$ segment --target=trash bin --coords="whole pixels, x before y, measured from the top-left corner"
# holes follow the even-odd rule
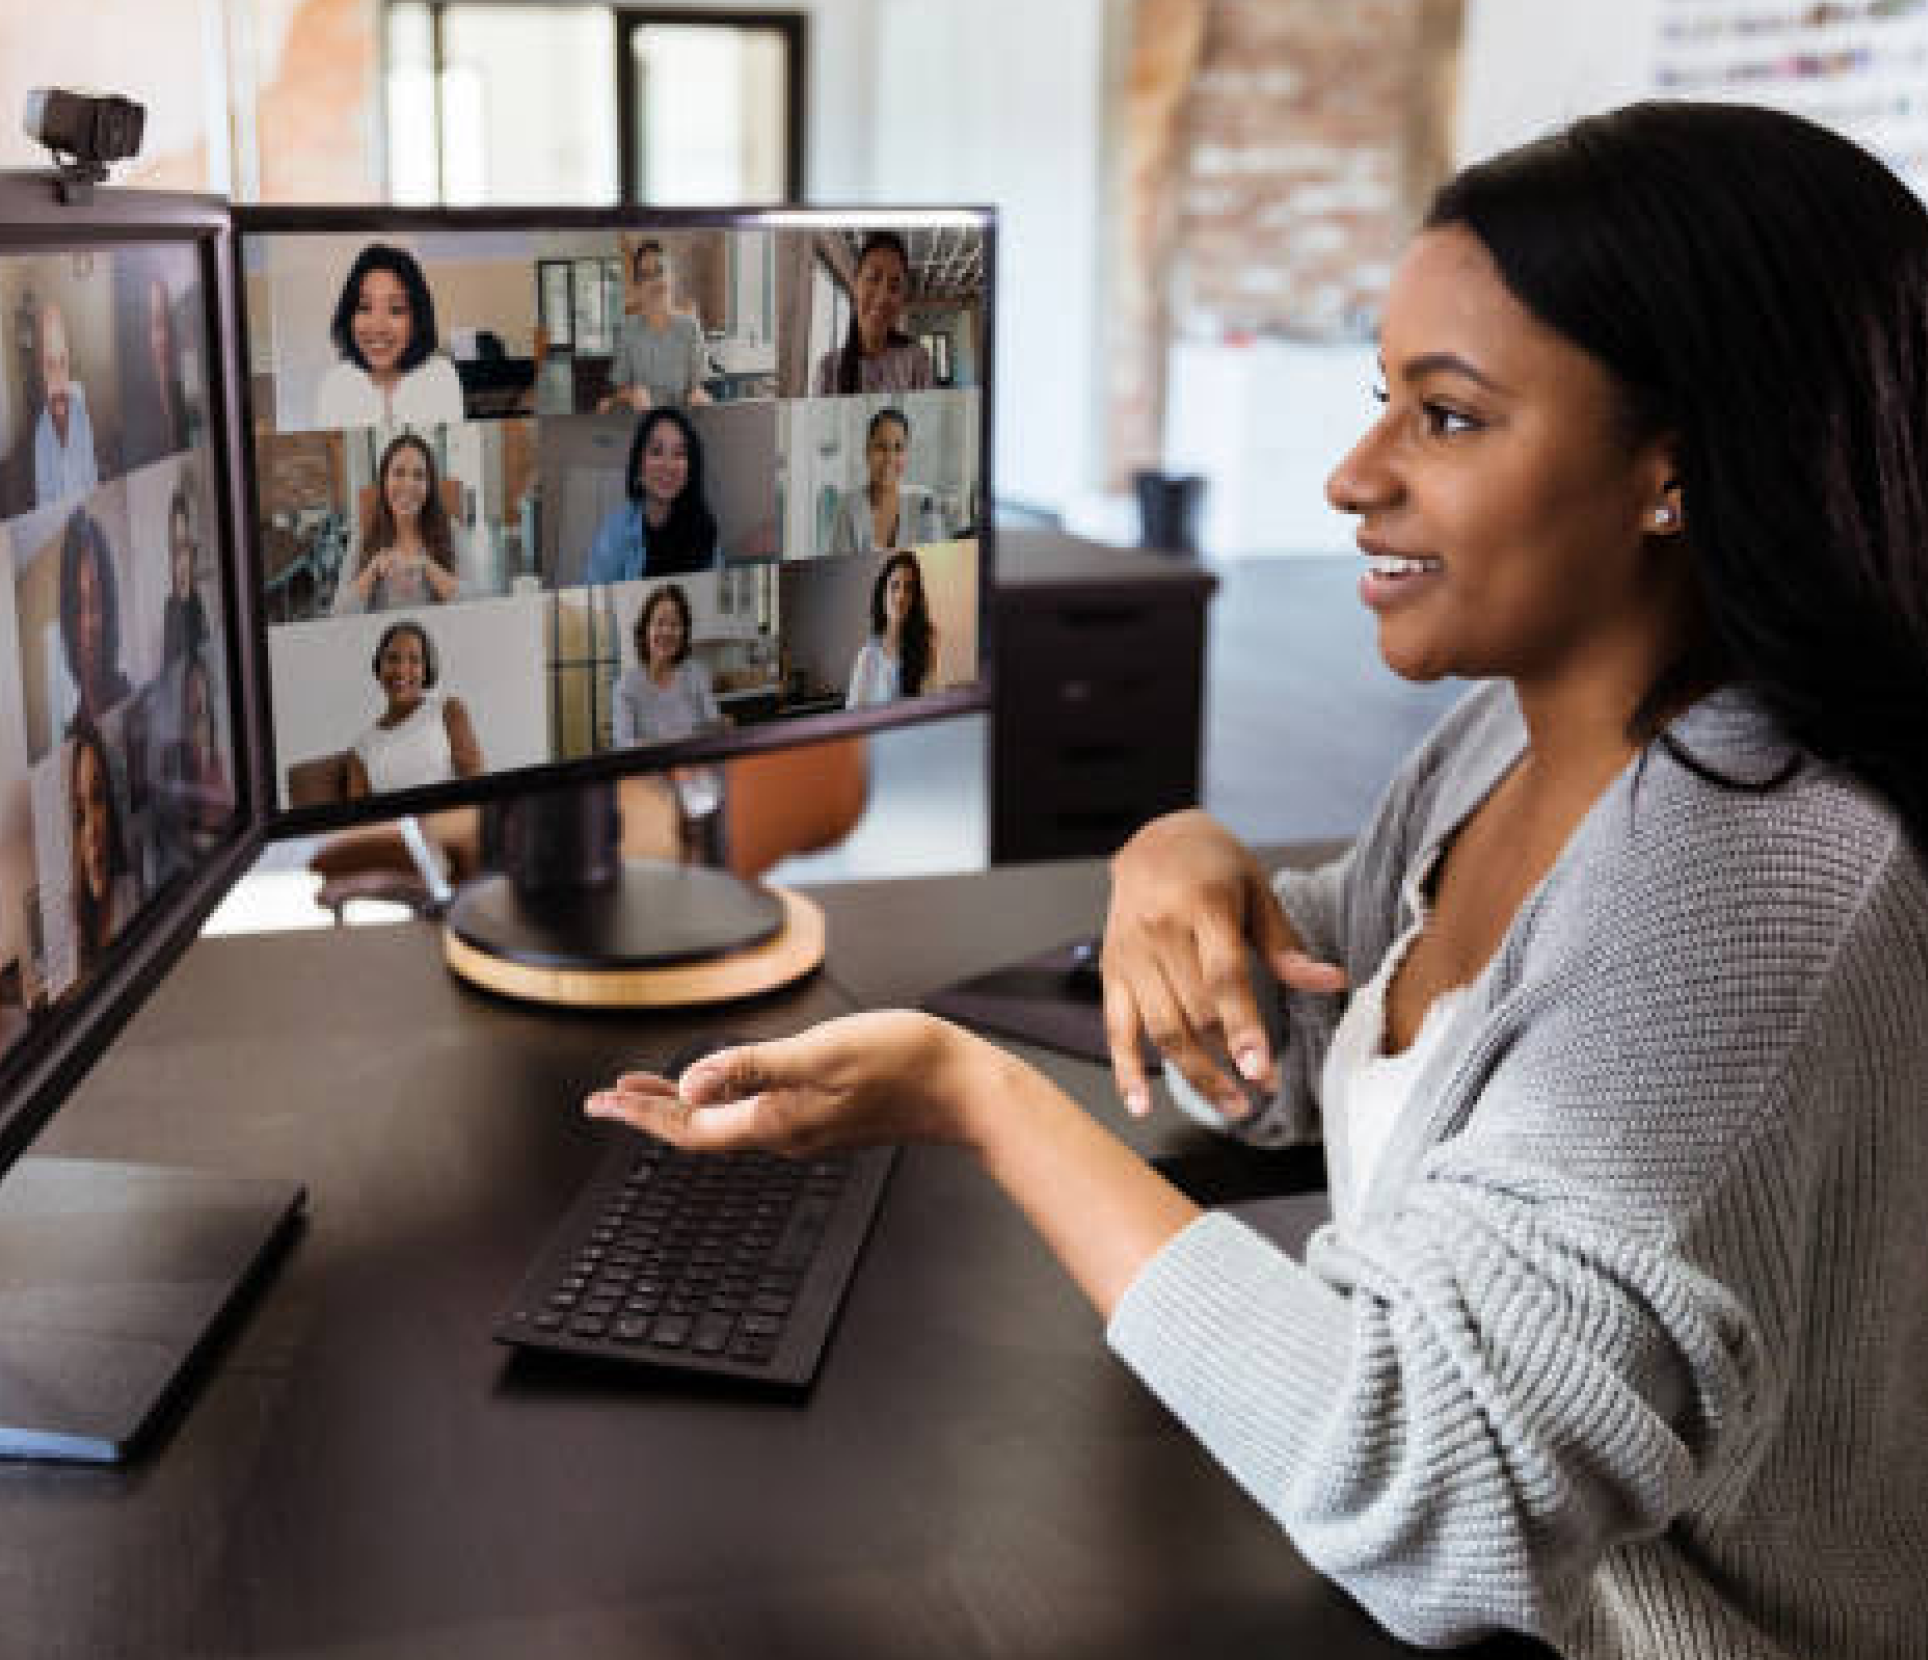
[[[1148,549],[1191,555],[1198,553],[1197,518],[1205,481],[1199,474],[1174,475],[1154,470],[1142,470],[1132,475],[1140,522],[1140,545]]]

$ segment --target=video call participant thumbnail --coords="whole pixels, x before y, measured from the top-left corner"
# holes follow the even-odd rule
[[[885,407],[872,415],[867,427],[864,460],[866,483],[841,495],[827,551],[834,554],[868,553],[898,549],[942,537],[933,492],[905,481],[911,446],[911,425],[907,414],[897,407]]]
[[[177,483],[170,495],[168,513],[169,590],[163,613],[163,664],[171,664],[202,650],[210,635],[205,604],[194,580],[199,548],[194,534],[191,496],[184,483]]]
[[[420,264],[406,249],[372,243],[357,256],[343,285],[330,324],[330,334],[340,359],[324,376],[317,396],[314,425],[323,428],[405,424],[429,425],[461,422],[465,411],[459,376],[449,359],[439,353],[434,303]]]
[[[338,615],[450,601],[460,593],[455,530],[445,506],[433,451],[424,439],[410,432],[391,439],[378,462],[375,496],[361,534],[356,565],[339,579],[333,610]]]
[[[190,415],[179,331],[169,286],[163,274],[132,263],[117,285],[118,304],[129,307],[134,314],[120,329],[125,466],[130,471],[189,447]]]
[[[907,244],[893,231],[870,232],[861,246],[852,286],[850,323],[843,344],[821,356],[813,385],[817,395],[915,391],[934,387],[935,375],[929,352],[899,329],[911,294],[912,269]]]
[[[599,414],[623,407],[638,411],[665,405],[700,405],[712,401],[702,384],[712,371],[701,324],[693,314],[672,310],[672,269],[663,244],[650,238],[637,244],[628,260],[638,310],[624,316],[618,328],[615,351],[609,374],[612,391],[597,404]]]
[[[431,636],[419,621],[405,620],[391,625],[379,638],[370,668],[384,699],[384,709],[355,741],[348,762],[347,792],[350,799],[477,776],[484,764],[481,749],[463,701],[438,690],[439,658]]]
[[[860,648],[852,666],[845,706],[853,709],[882,705],[930,690],[937,658],[938,636],[930,612],[921,566],[915,553],[903,550],[887,560],[874,581],[870,602],[871,636]]]
[[[651,591],[638,615],[632,635],[637,662],[619,678],[614,697],[612,742],[619,747],[682,739],[716,728],[722,721],[708,668],[692,656],[694,623],[689,597],[679,584],[670,583]]]
[[[59,627],[66,666],[77,700],[74,722],[97,722],[130,694],[131,686],[120,665],[120,609],[114,561],[101,524],[84,509],[76,509],[67,521],[62,541],[59,590]]]
[[[89,718],[76,721],[67,746],[66,797],[69,830],[71,923],[76,973],[82,977],[92,970],[133,907],[132,872],[125,844],[108,748],[99,728]]]
[[[626,502],[614,509],[598,527],[590,552],[586,581],[593,585],[706,570],[719,561],[717,523],[707,501],[702,442],[687,417],[672,407],[648,411],[637,424],[625,470]]]
[[[33,449],[35,500],[40,505],[91,492],[100,482],[94,432],[84,387],[74,375],[70,340],[65,315],[58,303],[46,301],[37,313],[37,342],[42,401],[34,432]]]
[[[175,856],[198,855],[217,845],[234,813],[235,799],[226,750],[220,738],[212,673],[206,660],[197,653],[179,667],[178,737],[163,750],[158,793],[169,851]]]

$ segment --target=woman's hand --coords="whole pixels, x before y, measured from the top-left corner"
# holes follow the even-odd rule
[[[369,604],[378,586],[387,580],[394,562],[392,551],[384,549],[365,560],[355,580],[363,603]]]
[[[789,1038],[722,1051],[694,1064],[675,1082],[650,1073],[628,1074],[584,1103],[588,1115],[620,1120],[680,1147],[698,1151],[769,1150],[788,1155],[810,1155],[827,1149],[913,1142],[971,1145],[997,1057],[990,1045],[939,1019],[902,1010],[837,1018]]]
[[[425,585],[437,603],[446,603],[458,597],[460,586],[459,579],[428,554],[420,553],[415,556],[412,574]]]
[[[1202,811],[1186,811],[1157,819],[1140,830],[1115,857],[1102,960],[1106,1033],[1114,1076],[1128,1111],[1148,1113],[1151,1097],[1140,1050],[1144,1038],[1205,1098],[1233,1119],[1245,1115],[1251,1088],[1276,1090],[1279,1080],[1249,969],[1248,954],[1254,948],[1283,983],[1297,990],[1324,993],[1340,992],[1347,983],[1342,968],[1310,959],[1281,909],[1265,874],[1247,848]]]

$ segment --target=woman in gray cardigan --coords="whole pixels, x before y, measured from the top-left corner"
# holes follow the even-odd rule
[[[1127,1105],[1148,1110],[1139,1035],[1155,1041],[1192,1110],[1259,1144],[1324,1137],[1335,1215],[1297,1262],[1226,1216],[1201,1212],[1037,1073],[978,1039],[918,1015],[867,1015],[710,1059],[672,1083],[635,1075],[590,1106],[702,1148],[924,1139],[964,1145],[1013,1196],[1107,1319],[1110,1344],[1319,1566],[1401,1638],[1437,1646],[1525,1630],[1576,1660],[1919,1656],[1928,1620],[1928,1310],[1919,1219],[1928,1152],[1928,211],[1875,160],[1819,127],[1765,109],[1684,103],[1632,106],[1470,169],[1444,189],[1395,275],[1382,326],[1383,412],[1331,477],[1330,498],[1355,516],[1382,656],[1402,676],[1483,681],[1420,748],[1343,860],[1269,884],[1251,855],[1200,813],[1154,822],[1118,856],[1104,952],[1106,1021]],[[1247,980],[1250,949],[1273,970],[1261,996]]]

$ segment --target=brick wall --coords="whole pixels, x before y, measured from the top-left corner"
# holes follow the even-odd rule
[[[1161,159],[1123,181],[1127,222],[1157,229],[1129,239],[1113,315],[1143,319],[1139,339],[1117,341],[1113,356],[1140,359],[1136,375],[1117,375],[1109,425],[1113,481],[1159,460],[1163,358],[1172,338],[1248,335],[1357,339],[1372,333],[1394,260],[1446,165],[1453,62],[1460,32],[1461,0],[1142,0],[1135,17],[1133,96],[1124,105],[1126,121],[1156,119],[1157,100],[1144,87],[1159,74],[1184,76],[1173,136],[1160,146],[1127,132],[1127,146]],[[1168,51],[1176,22],[1201,10],[1203,31],[1190,63]]]
[[[346,493],[346,471],[342,437],[337,433],[283,433],[256,442],[257,483],[263,515],[271,524],[262,553],[265,577],[271,579],[302,551],[294,537],[272,522],[280,515],[292,515],[307,510],[337,510]]]

